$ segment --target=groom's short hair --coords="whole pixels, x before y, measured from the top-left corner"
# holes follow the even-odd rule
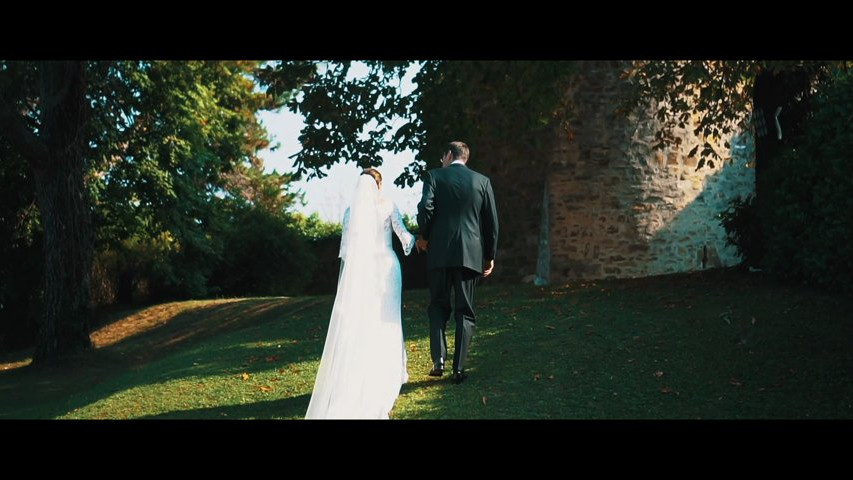
[[[459,141],[453,141],[448,144],[445,149],[445,152],[450,151],[454,160],[462,160],[463,162],[467,162],[469,157],[469,149],[467,145],[463,142]]]

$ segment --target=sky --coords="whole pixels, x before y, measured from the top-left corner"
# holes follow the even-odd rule
[[[291,184],[296,188],[304,192],[305,205],[296,205],[295,210],[309,215],[316,211],[325,221],[340,222],[353,194],[361,169],[352,163],[344,164],[338,163],[325,173],[329,175],[321,179],[301,180]],[[304,125],[303,116],[290,112],[286,107],[277,112],[260,112],[258,116],[271,136],[271,146],[280,145],[274,152],[266,149],[258,153],[264,160],[265,170],[269,172],[275,170],[281,173],[294,171],[292,158],[287,158],[302,149],[297,137]],[[382,166],[377,167],[383,177],[381,193],[396,203],[401,212],[414,217],[422,189],[422,182],[418,181],[411,187],[402,188],[392,183],[402,172],[405,166],[414,161],[414,152],[406,151],[398,154],[384,153]],[[412,68],[403,79],[402,87],[404,94],[409,92],[415,87],[411,80],[418,68]],[[353,70],[355,75],[363,75],[367,69],[357,63]]]

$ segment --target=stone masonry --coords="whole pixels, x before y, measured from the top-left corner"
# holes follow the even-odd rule
[[[573,86],[574,109],[573,140],[561,133],[553,144],[547,176],[548,208],[547,243],[540,240],[540,248],[549,248],[548,280],[553,282],[614,277],[638,277],[733,265],[740,262],[736,250],[725,243],[726,234],[717,217],[733,199],[754,192],[753,146],[751,134],[742,133],[729,138],[731,149],[724,148],[724,139],[696,138],[690,128],[676,133],[682,140],[681,145],[662,151],[653,149],[655,123],[651,115],[627,117],[614,115],[622,82],[618,78],[625,67],[625,62],[588,62],[580,62],[580,72]],[[710,142],[717,151],[730,153],[732,161],[696,170],[698,155],[689,158],[688,153],[696,144]],[[525,263],[531,266],[525,280],[532,280],[538,256],[534,252]]]

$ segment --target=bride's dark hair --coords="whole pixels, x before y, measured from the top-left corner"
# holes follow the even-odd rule
[[[378,188],[381,184],[382,180],[382,176],[380,172],[376,169],[371,167],[372,168],[367,168],[362,171],[361,175],[369,175],[373,177],[376,182]]]

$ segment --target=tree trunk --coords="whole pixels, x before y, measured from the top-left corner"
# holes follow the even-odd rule
[[[33,364],[45,364],[93,348],[89,337],[88,310],[93,243],[90,211],[84,183],[84,170],[85,125],[87,117],[85,73],[81,62],[44,62],[41,71],[41,138],[46,148],[46,157],[37,162],[32,162],[36,186],[36,193],[44,235],[45,269],[43,306]]]

